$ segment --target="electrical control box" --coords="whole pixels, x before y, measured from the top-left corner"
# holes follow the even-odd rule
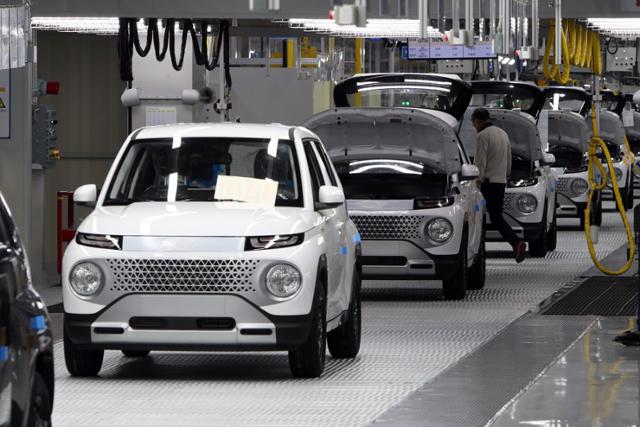
[[[32,125],[32,163],[39,164],[45,169],[53,167],[59,158],[59,150],[57,144],[57,135],[56,126],[58,122],[55,107],[48,105],[41,104],[33,106]]]
[[[438,60],[437,63],[437,73],[448,73],[465,74],[469,74],[473,73],[473,60]]]
[[[619,48],[615,54],[606,53],[606,72],[626,72],[633,71],[637,61],[637,56],[636,47],[627,47],[625,48]]]

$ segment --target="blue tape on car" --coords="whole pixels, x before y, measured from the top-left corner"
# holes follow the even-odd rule
[[[480,204],[475,204],[474,209],[475,207],[475,212],[479,212],[480,210]]]
[[[0,362],[5,362],[8,360],[9,356],[9,348],[6,346],[0,346]]]
[[[361,241],[361,237],[359,233],[357,231],[356,233],[353,237],[353,242],[355,243],[359,243]]]
[[[46,324],[44,316],[40,315],[33,317],[30,320],[30,328],[32,332],[37,332],[42,330],[46,328]]]
[[[347,255],[348,251],[346,246],[341,246],[340,251],[341,254],[343,255]]]

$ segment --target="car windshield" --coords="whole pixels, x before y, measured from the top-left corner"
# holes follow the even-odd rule
[[[515,96],[508,93],[504,94],[500,93],[491,93],[487,94],[477,93],[472,96],[471,106],[482,106],[488,108],[502,109],[509,110],[518,109],[524,111],[529,110],[533,106],[535,99],[531,97],[519,96]]]
[[[366,160],[355,160],[339,162],[336,167],[346,195],[350,199],[412,199],[418,197],[441,197],[445,194],[448,181],[447,175],[441,171],[437,171],[420,162],[388,159],[370,159]]]
[[[569,93],[563,93],[557,92],[552,95],[548,97],[544,105],[544,109],[549,110],[568,110],[573,112],[580,113],[585,105],[585,101],[582,97],[578,96],[574,97]]]
[[[124,205],[136,202],[151,201],[171,202],[176,201],[246,201],[246,191],[256,191],[264,181],[277,182],[276,206],[302,206],[303,202],[294,143],[286,140],[249,138],[183,138],[178,140],[166,139],[132,141],[120,161],[105,200],[104,205]],[[226,184],[223,199],[215,196],[220,176],[226,176],[235,180],[225,179]]]

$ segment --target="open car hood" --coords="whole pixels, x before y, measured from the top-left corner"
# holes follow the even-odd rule
[[[542,146],[536,124],[533,118],[529,115],[518,111],[495,109],[488,109],[491,117],[491,122],[502,129],[508,134],[511,144],[512,154],[531,161],[540,160],[543,158]],[[472,125],[471,116],[475,109],[471,108],[465,113],[465,117],[460,126],[459,136],[469,156],[475,157],[475,153],[477,144],[477,133]]]
[[[634,126],[632,127],[626,128],[628,137],[635,140],[640,140],[640,112],[636,111],[633,112],[634,116]]]
[[[543,88],[543,92],[545,97],[546,106],[550,107],[554,110],[563,110],[565,109],[564,105],[568,105],[570,110],[581,115],[583,117],[587,117],[592,105],[592,96],[582,88],[569,86],[551,86]],[[562,104],[556,106],[556,101]]]
[[[315,114],[303,126],[314,132],[320,137],[333,161],[375,159],[413,160],[422,162],[432,168],[451,174],[459,172],[461,167],[461,161],[454,127],[450,116],[448,121],[445,113],[407,108],[338,108]]]
[[[556,147],[567,147],[572,148],[579,152],[583,153],[588,150],[588,143],[591,138],[591,131],[584,118],[580,114],[569,111],[564,111],[548,111],[548,139],[549,151],[553,151]]]
[[[625,131],[621,118],[616,113],[609,111],[603,109],[600,114],[600,120],[599,135],[606,143],[617,145],[624,145]],[[591,117],[587,117],[586,122],[592,132],[593,130]]]
[[[602,104],[607,110],[612,112],[622,118],[622,113],[625,106],[626,102],[625,96],[621,93],[608,90],[601,91],[602,100]]]
[[[544,92],[532,83],[522,82],[494,81],[472,81],[471,84],[473,96],[471,103],[474,107],[480,107],[509,110],[516,108],[519,101],[527,107],[519,110],[528,114],[537,119],[538,116],[544,105],[545,99]],[[504,100],[509,101],[500,106],[486,105],[482,102],[476,103],[476,95],[503,95]]]
[[[382,107],[386,108],[403,107],[426,109],[441,111],[453,116],[456,120],[460,120],[468,106],[471,98],[471,87],[467,82],[454,75],[427,73],[374,73],[372,74],[358,74],[337,84],[334,89],[334,102],[337,107],[357,107],[350,102],[349,97],[359,93],[362,94],[376,92],[385,93],[395,93],[404,90],[417,94],[438,95],[438,99],[428,104],[418,103],[414,97],[409,97],[405,99],[399,94],[395,95],[395,103],[391,105],[363,105],[367,107]]]

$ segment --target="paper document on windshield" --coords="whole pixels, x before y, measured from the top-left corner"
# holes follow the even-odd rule
[[[234,200],[271,206],[275,206],[278,186],[278,182],[272,180],[235,176],[220,175],[217,180],[214,198],[218,200]]]

